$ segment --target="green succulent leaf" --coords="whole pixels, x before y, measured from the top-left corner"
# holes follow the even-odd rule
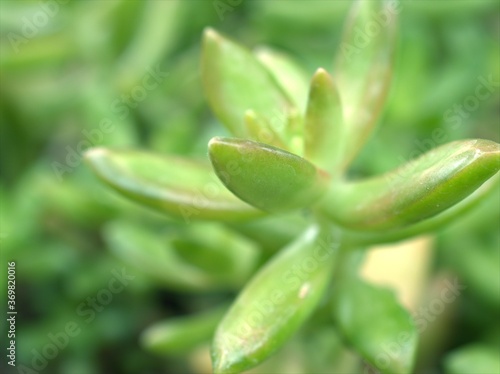
[[[227,188],[244,201],[264,211],[281,212],[305,207],[319,199],[326,189],[327,175],[303,158],[283,150],[265,144],[243,139],[214,137],[209,141],[209,154],[215,171]]]
[[[260,47],[254,52],[258,60],[265,65],[290,99],[295,107],[302,113],[304,112],[307,99],[308,83],[308,75],[304,69],[291,59],[291,57],[281,52],[279,52],[267,47]]]
[[[171,242],[179,256],[201,268],[209,270],[218,283],[226,287],[241,286],[248,278],[255,269],[260,254],[257,245],[252,241],[230,230],[225,226],[214,223],[194,223],[180,231],[178,236],[172,238]]]
[[[181,237],[124,221],[115,221],[105,226],[104,237],[111,250],[119,257],[133,266],[137,266],[158,281],[172,289],[183,291],[201,291],[221,289],[234,289],[244,283],[256,266],[258,252],[254,245],[241,237],[216,224],[193,224],[183,232]]]
[[[342,116],[342,110],[339,95],[330,75],[323,69],[318,69],[312,78],[307,107],[305,120],[304,137],[305,142],[304,147],[304,157],[322,169],[329,171],[336,171],[338,160],[344,150],[342,147],[344,143],[344,122]]]
[[[246,134],[244,123],[244,114],[247,109],[251,108],[265,118],[278,131],[283,131],[285,127],[285,116],[279,114],[289,110],[291,103],[270,73],[256,58],[250,51],[235,43],[225,38],[212,29],[205,29],[203,44],[201,71],[203,84],[207,98],[215,114],[233,135],[243,138]]]
[[[218,374],[241,372],[257,365],[263,361],[284,344],[296,331],[317,306],[331,277],[339,244],[324,231],[315,226],[309,229],[299,238],[272,258],[253,278],[244,288],[218,327],[213,341],[212,356],[214,372]]]
[[[330,217],[346,227],[361,230],[389,229],[402,227],[419,222],[439,214],[467,197],[500,170],[500,145],[492,141],[477,139],[451,142],[435,149],[391,172],[381,176],[358,182],[353,182],[332,188],[328,195],[322,202],[321,206]]]
[[[176,255],[175,250],[170,246],[166,246],[159,238],[156,232],[142,227],[125,222],[115,221],[104,228],[104,238],[111,251],[125,262],[134,266],[138,266],[154,279],[172,289],[185,291],[189,290],[192,291],[210,289],[208,285],[212,282],[209,275],[191,265],[186,263]]]
[[[281,138],[267,121],[267,120],[251,109],[245,112],[245,123],[248,136],[251,140],[272,145],[276,147],[285,149],[287,146],[283,142]]]
[[[500,373],[500,357],[498,354],[498,348],[494,346],[489,346],[482,344],[471,344],[454,351],[445,358],[445,370],[446,374],[450,374],[489,373]]]
[[[200,313],[184,317],[171,318],[154,324],[146,329],[141,336],[141,343],[143,347],[152,352],[162,355],[167,354],[174,355],[185,354],[202,343],[209,342],[213,335],[218,324],[228,309],[228,305],[223,305]]]
[[[351,9],[348,19],[345,25],[342,40],[336,58],[334,81],[338,84],[348,131],[346,150],[343,163],[345,167],[354,158],[369,136],[383,108],[390,84],[393,66],[393,61],[396,39],[397,15],[400,11],[401,4],[397,2],[384,0],[358,0]]]
[[[345,230],[344,241],[351,246],[355,247],[395,242],[407,239],[416,236],[433,232],[441,228],[472,211],[477,210],[487,197],[493,194],[497,194],[500,187],[500,174],[497,173],[466,198],[448,209],[430,218],[424,220],[412,225],[392,230],[372,231],[357,231]]]
[[[339,282],[338,288],[334,289],[333,315],[341,331],[353,347],[374,367],[384,374],[403,374],[410,373],[413,366],[417,345],[418,333],[410,315],[397,301],[394,293],[387,289],[373,286],[353,276],[348,276]]]
[[[88,151],[85,156],[86,160],[99,178],[109,186],[123,195],[137,202],[162,212],[189,222],[193,219],[234,220],[253,218],[262,215],[262,213],[238,199],[222,185],[211,169],[209,164],[179,157],[169,156],[139,151],[101,148],[95,148]]]

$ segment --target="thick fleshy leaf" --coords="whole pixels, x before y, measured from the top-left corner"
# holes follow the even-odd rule
[[[168,319],[164,321],[156,323],[145,330],[141,336],[141,343],[144,348],[161,355],[168,354],[177,355],[186,353],[203,343],[209,342],[213,335],[218,324],[223,317],[229,306],[224,305],[198,314]]]
[[[322,202],[321,207],[332,219],[349,228],[364,230],[379,229],[388,229],[407,226],[437,215],[467,197],[500,170],[500,145],[492,141],[476,139],[452,142],[444,145],[423,155],[390,173],[363,181],[344,184],[333,188]]]
[[[86,152],[85,158],[98,177],[108,185],[123,195],[137,202],[189,222],[194,219],[235,220],[257,217],[262,213],[238,199],[223,186],[213,172],[208,164],[179,157],[160,155],[152,153],[137,151],[100,148],[95,148]]]
[[[308,74],[298,64],[285,54],[266,47],[262,47],[255,50],[255,54],[259,61],[263,63],[271,73],[290,99],[295,107],[302,113],[304,112],[307,100],[308,84]]]
[[[355,247],[386,243],[396,242],[416,236],[433,232],[444,227],[448,224],[470,212],[471,211],[478,210],[485,199],[493,194],[497,194],[500,187],[500,174],[497,173],[466,198],[448,209],[430,218],[409,226],[392,230],[372,231],[358,231],[344,230],[344,242],[349,246]]]
[[[113,252],[127,263],[138,267],[154,279],[174,290],[189,291],[202,291],[218,289],[235,289],[245,282],[255,268],[257,260],[259,254],[256,247],[249,241],[216,224],[192,224],[183,232],[181,237],[144,227],[140,225],[122,221],[115,221],[105,227],[104,237],[108,245]]]
[[[245,122],[247,133],[250,139],[259,142],[275,146],[276,147],[285,149],[286,147],[281,138],[267,121],[263,117],[258,115],[255,111],[251,110],[245,111]]]
[[[336,58],[336,63],[334,69],[334,79],[338,86],[342,101],[345,118],[348,130],[346,149],[343,163],[345,167],[354,158],[369,136],[382,110],[388,91],[391,79],[396,38],[397,14],[401,11],[399,2],[384,0],[358,0],[351,9],[348,19],[345,25],[342,39]]]
[[[298,209],[312,204],[325,192],[328,176],[306,160],[289,152],[261,143],[235,138],[226,138],[214,137],[209,143],[209,153],[214,169],[221,180],[236,196],[262,210],[276,212]]]
[[[266,119],[278,131],[284,131],[286,118],[281,113],[287,113],[291,105],[288,99],[273,77],[249,50],[223,37],[209,27],[204,33],[202,57],[202,78],[204,89],[211,107],[218,118],[234,136],[244,137],[246,133],[244,123],[244,114],[247,109],[251,108]]]
[[[390,290],[373,286],[353,276],[347,276],[339,282],[338,288],[334,289],[333,314],[338,326],[348,341],[362,356],[368,362],[383,374],[403,374],[410,373],[412,369],[417,346],[418,333],[410,315],[397,301],[394,293]]]
[[[310,88],[305,120],[304,136],[305,144],[304,157],[321,168],[328,171],[335,171],[338,166],[339,159],[345,150],[343,146],[345,142],[343,138],[345,132],[339,95],[330,75],[323,69],[318,69],[312,79]]]
[[[213,223],[194,223],[183,229],[178,231],[178,236],[173,238],[171,242],[178,255],[185,260],[190,262],[203,269],[208,269],[217,281],[225,287],[241,286],[248,278],[255,269],[260,254],[258,246],[252,241],[232,231],[224,225]]]
[[[474,345],[469,345],[454,351],[445,358],[445,370],[446,374],[493,373],[500,373],[500,358],[497,346],[489,346],[482,344],[478,344]]]
[[[317,227],[311,227],[298,239],[280,252],[264,266],[244,288],[218,327],[214,339],[212,351],[214,374],[241,372],[259,364],[284,344],[296,331],[317,306],[331,277],[339,244],[326,231],[324,232]]]

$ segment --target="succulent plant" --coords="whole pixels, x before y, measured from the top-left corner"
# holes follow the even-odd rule
[[[448,143],[428,152],[388,173],[359,180],[348,177],[349,166],[369,137],[381,115],[390,85],[396,42],[397,11],[384,1],[359,1],[352,7],[332,73],[320,67],[308,81],[301,67],[287,56],[267,48],[252,52],[211,29],[206,30],[203,37],[201,72],[205,93],[215,115],[226,128],[225,133],[211,139],[208,145],[208,161],[128,149],[94,148],[85,153],[87,162],[98,177],[114,190],[132,200],[168,215],[177,234],[175,238],[117,221],[106,228],[105,236],[112,249],[128,261],[146,269],[155,278],[172,288],[188,292],[203,292],[217,290],[240,290],[232,304],[196,316],[169,321],[150,327],[143,336],[143,343],[152,350],[167,351],[191,346],[213,335],[212,360],[214,373],[231,373],[244,371],[260,364],[277,351],[313,316],[316,324],[339,337],[342,346],[353,348],[368,365],[384,373],[410,373],[413,369],[419,333],[409,314],[391,290],[371,284],[359,276],[358,269],[366,248],[374,244],[394,242],[437,230],[473,207],[488,193],[498,187],[498,172],[500,168],[500,145],[490,140],[470,139]],[[361,46],[357,32],[376,18],[378,27]],[[383,347],[398,346],[387,355]]]

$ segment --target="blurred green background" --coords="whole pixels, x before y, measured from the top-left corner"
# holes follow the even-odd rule
[[[2,310],[6,310],[6,274],[8,261],[16,261],[17,369],[4,365],[3,373],[20,373],[19,364],[33,369],[33,360],[51,340],[49,334],[57,335],[73,322],[81,329],[37,372],[78,374],[109,373],[209,373],[206,357],[195,350],[186,356],[156,355],[140,345],[140,332],[156,321],[201,310],[233,295],[235,290],[185,293],[154,280],[144,268],[125,262],[103,240],[103,228],[116,219],[159,228],[165,236],[179,235],[184,226],[127,201],[102,186],[83,164],[81,154],[88,146],[107,145],[147,149],[161,152],[206,157],[206,144],[212,136],[226,134],[222,126],[215,120],[204,99],[199,74],[201,32],[208,25],[251,48],[265,44],[291,55],[311,75],[319,65],[331,71],[350,1],[249,0],[73,1],[0,1],[0,235],[2,288],[0,292]],[[500,106],[500,4],[496,1],[402,1],[399,43],[392,90],[379,128],[350,170],[355,177],[387,171],[429,149],[453,140],[470,137],[485,138],[500,142],[499,110]],[[438,234],[432,263],[436,273],[447,271],[457,274],[466,288],[454,305],[453,318],[446,335],[419,370],[426,373],[455,372],[452,351],[473,343],[500,347],[500,239],[498,233],[500,214],[499,195],[493,195],[471,214]],[[88,298],[96,297],[123,270],[129,278],[108,304],[92,307]],[[2,343],[9,328],[2,316]],[[5,348],[2,344],[2,366],[5,362]]]

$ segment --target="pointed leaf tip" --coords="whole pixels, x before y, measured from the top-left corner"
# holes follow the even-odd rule
[[[390,86],[395,54],[397,31],[397,20],[401,5],[394,2],[379,0],[360,0],[353,4],[344,27],[342,39],[337,53],[334,71],[344,107],[344,116],[347,123],[346,151],[343,157],[342,163],[345,168],[357,154],[372,132],[382,111]],[[368,37],[363,36],[360,41],[360,34],[364,35],[361,30],[365,30],[372,23],[378,23],[382,13],[386,18],[383,22],[378,32]]]
[[[210,27],[206,27],[203,32],[204,36],[204,38],[213,38],[211,39],[217,38],[219,34],[212,28]]]
[[[344,140],[343,136],[345,132],[340,99],[337,89],[332,78],[324,68],[318,68],[311,81],[306,113],[304,133],[305,141],[305,157],[318,166],[328,171],[337,171],[340,157],[342,153]]]
[[[329,75],[325,68],[319,67],[315,72],[314,76],[324,76],[329,77]]]
[[[100,147],[94,147],[96,148],[91,148],[86,150],[84,153],[84,159],[90,162],[106,156],[107,152],[106,148]]]
[[[201,69],[201,76],[205,94],[214,113],[233,135],[240,137],[247,136],[244,121],[244,113],[250,107],[270,122],[277,121],[276,128],[283,128],[285,124],[284,120],[275,114],[281,111],[287,111],[291,103],[266,67],[246,48],[226,38],[212,29],[205,29],[202,48]]]
[[[289,56],[281,52],[276,51],[267,47],[260,47],[255,50],[254,53],[256,57],[270,72],[274,77],[278,84],[282,87],[284,91],[291,100],[296,108],[302,113],[304,112],[307,99],[307,95],[309,79],[309,74]]]

